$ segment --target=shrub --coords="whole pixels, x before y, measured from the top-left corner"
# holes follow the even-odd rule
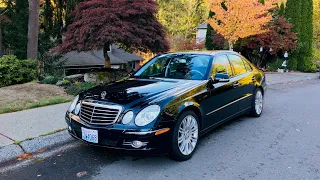
[[[2,87],[10,85],[26,83],[37,79],[39,71],[38,69],[39,63],[38,61],[32,60],[20,60],[15,57],[17,56],[3,56],[0,60],[0,87]]]
[[[46,76],[44,79],[44,83],[47,84],[54,84],[54,85],[60,80],[56,77],[52,76]]]
[[[76,82],[75,83],[71,85],[66,87],[66,91],[68,94],[76,96],[77,95],[83,91],[87,90],[96,86],[98,85],[95,83],[83,82],[85,83]]]
[[[280,69],[284,60],[280,59],[276,59],[276,60],[268,64],[268,71],[272,72],[276,72],[279,67]]]

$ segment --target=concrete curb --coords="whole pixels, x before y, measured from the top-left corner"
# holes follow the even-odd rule
[[[53,134],[50,135],[37,137],[31,140],[27,140],[22,142],[18,145],[12,144],[4,147],[0,149],[0,167],[4,166],[7,162],[12,161],[14,161],[17,157],[18,156],[22,154],[27,153],[35,154],[40,153],[57,148],[58,148],[64,145],[71,143],[75,140],[68,134],[67,130]]]
[[[305,81],[310,80],[314,80],[319,78],[318,76],[316,77],[304,77],[300,79],[293,80],[284,82],[273,82],[275,83],[271,82],[270,83],[267,79],[267,85],[273,86],[274,85],[279,85],[291,83]]]
[[[19,155],[24,153],[24,152],[19,145],[12,144],[7,146],[6,146],[0,149],[0,166],[1,164],[14,159]]]

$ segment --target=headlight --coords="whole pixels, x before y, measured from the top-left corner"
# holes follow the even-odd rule
[[[128,112],[123,116],[122,120],[122,124],[126,124],[125,125],[129,123],[133,118],[133,113],[134,112],[130,111]]]
[[[79,95],[77,96],[76,96],[72,102],[69,107],[69,110],[67,111],[72,112],[75,108],[79,99]]]
[[[81,106],[81,103],[78,103],[75,108],[74,112],[77,116],[79,114]]]
[[[141,111],[138,114],[135,119],[135,124],[138,126],[144,126],[150,123],[155,120],[158,115],[159,115],[160,111],[160,106],[156,105],[152,105],[145,108]]]

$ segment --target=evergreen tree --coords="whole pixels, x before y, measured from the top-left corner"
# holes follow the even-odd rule
[[[280,16],[284,16],[285,14],[285,7],[283,2],[282,2],[279,8],[278,16],[279,15]]]
[[[15,56],[16,55],[19,59],[26,59],[27,57],[27,49],[28,37],[27,39],[28,31],[28,27],[29,9],[29,5],[27,0],[6,0],[5,2],[7,6],[6,11],[7,9],[6,14],[8,15],[11,20],[11,22],[5,23],[3,27],[3,31],[4,47],[11,50]]]
[[[313,41],[312,43],[313,37],[313,21],[312,23],[313,17],[313,4],[312,0],[304,0],[302,1],[301,18],[301,22],[302,24],[300,28],[300,33],[298,34],[300,42],[302,43],[302,48],[300,49],[299,56],[299,60],[297,64],[298,69],[302,71],[309,71],[312,60],[312,47]]]
[[[287,0],[285,12],[285,15],[289,22],[293,24],[293,32],[297,33],[298,37],[298,45],[297,49],[291,56],[289,62],[289,66],[293,69],[297,69],[302,71],[306,71],[310,68],[312,53],[313,26],[312,17],[313,11],[313,7],[312,0]]]
[[[209,23],[208,22],[207,27],[206,40],[205,44],[205,48],[208,50],[214,50],[215,48],[215,46],[213,42],[213,35],[212,33],[213,29]],[[212,18],[214,16],[214,12],[210,11],[209,14],[209,18]]]

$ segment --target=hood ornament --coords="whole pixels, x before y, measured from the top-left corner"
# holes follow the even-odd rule
[[[101,99],[105,99],[105,98],[107,94],[106,90],[105,92],[104,90],[101,94]]]

